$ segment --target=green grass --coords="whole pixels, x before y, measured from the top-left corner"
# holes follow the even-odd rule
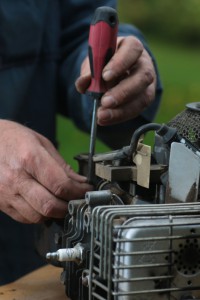
[[[148,41],[157,61],[159,67],[160,73],[164,87],[163,99],[155,121],[161,123],[168,121],[185,108],[185,103],[200,101],[200,84],[199,79],[200,65],[200,61],[199,57],[200,49],[192,49],[187,46],[170,44],[165,42],[156,40],[152,38],[148,38]],[[58,128],[57,133],[60,153],[73,168],[77,170],[77,164],[73,159],[74,155],[81,153],[88,152],[89,146],[89,136],[86,134],[77,130],[74,126],[71,121],[65,119],[59,116],[58,119]],[[97,144],[96,151],[99,152],[107,151],[108,148],[98,141]],[[151,141],[147,139],[150,144]]]
[[[73,168],[73,169],[78,170],[77,162],[72,158],[75,156],[81,153],[88,153],[89,151],[89,146],[90,136],[87,134],[77,129],[74,125],[71,120],[68,120],[58,115],[57,120],[57,138],[59,145],[59,151],[61,154],[65,159]],[[103,144],[103,143],[98,140],[97,139],[96,147],[96,151],[99,152],[104,152],[109,150],[110,149]]]
[[[150,39],[149,43],[153,52],[155,56],[159,67],[160,73],[164,88],[164,91],[161,106],[157,116],[156,120],[160,122],[166,122],[174,116],[179,112],[185,108],[185,104],[189,102],[193,102],[200,101],[200,85],[199,78],[200,62],[199,57],[200,49],[189,48],[188,46],[180,45],[172,45],[163,42]]]

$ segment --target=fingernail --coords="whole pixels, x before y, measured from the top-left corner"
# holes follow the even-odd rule
[[[114,72],[111,70],[107,70],[103,72],[103,79],[106,81],[112,80],[114,77]]]
[[[110,96],[103,96],[101,102],[104,107],[111,107],[116,106],[116,101],[113,96],[109,95]]]

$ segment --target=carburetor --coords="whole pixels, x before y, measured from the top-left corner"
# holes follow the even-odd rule
[[[143,125],[134,132],[129,145],[125,146],[122,149],[92,156],[95,167],[95,191],[85,193],[85,199],[69,201],[69,209],[64,222],[60,245],[58,251],[45,255],[49,261],[59,261],[63,271],[60,277],[66,288],[66,295],[71,299],[88,300],[118,300],[193,299],[200,299],[200,182],[200,103],[189,103],[185,110],[167,124],[160,125],[154,123]],[[150,131],[155,131],[155,140],[153,148],[143,143],[143,135]],[[87,170],[88,155],[79,155],[77,158],[80,163],[80,173],[85,174]]]

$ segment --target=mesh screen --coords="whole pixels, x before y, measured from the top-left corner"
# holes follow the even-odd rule
[[[172,127],[177,129],[178,133],[182,135],[183,137],[187,139],[197,147],[200,148],[200,110],[194,110],[187,108],[170,121],[169,120],[168,125]]]

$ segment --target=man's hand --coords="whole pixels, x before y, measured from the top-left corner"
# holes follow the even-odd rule
[[[79,199],[84,196],[85,192],[92,189],[90,185],[86,183],[86,178],[75,173],[64,161],[49,140],[37,133],[23,126],[11,121],[0,120],[0,134],[1,138],[0,151],[0,210],[12,217],[15,220],[26,223],[36,223],[41,222],[48,218],[61,218],[65,216],[67,209],[67,202],[72,199]]]
[[[134,37],[130,36],[128,37],[119,37],[117,43],[117,50],[116,52],[110,61],[105,67],[102,75],[108,86],[108,91],[103,96],[101,100],[101,106],[98,110],[98,125],[110,125],[128,120],[136,117],[152,102],[155,96],[156,84],[156,75],[152,59],[139,40]],[[85,93],[90,83],[91,77],[88,58],[86,58],[82,64],[81,75],[76,82],[76,88],[81,93]]]

